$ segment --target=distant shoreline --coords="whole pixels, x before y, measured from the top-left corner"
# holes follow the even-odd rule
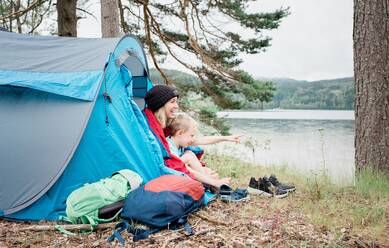
[[[275,119],[284,120],[354,120],[354,110],[304,110],[282,109],[270,109],[272,110],[252,111],[243,110],[237,111],[221,111],[217,113],[217,117],[223,117],[229,119],[264,119],[277,120]]]

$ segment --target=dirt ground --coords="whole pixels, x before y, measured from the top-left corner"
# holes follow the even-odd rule
[[[175,231],[167,230],[151,235],[148,239],[136,242],[132,241],[131,234],[124,233],[123,236],[126,240],[126,247],[252,247],[375,247],[389,247],[389,240],[377,239],[350,234],[349,227],[340,227],[334,231],[330,231],[325,228],[318,227],[311,223],[302,211],[288,202],[295,200],[301,200],[304,196],[297,192],[285,199],[265,199],[253,195],[249,201],[237,203],[227,203],[217,200],[208,206],[203,208],[188,219],[195,232],[193,236],[186,236],[182,230]],[[120,246],[118,242],[108,243],[106,238],[112,234],[112,228],[97,231],[88,235],[66,236],[57,231],[22,231],[23,228],[40,225],[52,225],[56,223],[18,223],[0,220],[0,247],[101,247]]]

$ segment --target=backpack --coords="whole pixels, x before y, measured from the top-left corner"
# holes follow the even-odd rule
[[[89,184],[88,183],[72,192],[68,197],[66,201],[66,217],[61,215],[60,219],[75,224],[91,224],[91,229],[94,230],[98,223],[103,223],[111,221],[117,217],[120,214],[122,205],[120,201],[124,200],[127,195],[130,191],[134,190],[140,186],[142,182],[142,178],[136,173],[128,169],[124,169],[114,173],[111,177],[103,179],[97,182]],[[101,217],[101,210],[108,207],[108,209],[115,212],[108,218]],[[57,229],[65,233],[71,234],[59,226]],[[106,217],[108,213],[104,213]]]
[[[164,175],[149,182],[145,185],[129,193],[126,199],[121,216],[125,220],[117,224],[113,233],[107,240],[111,242],[116,238],[123,246],[125,242],[120,233],[126,230],[134,235],[132,240],[136,241],[147,238],[150,234],[155,233],[165,228],[176,230],[180,226],[184,226],[184,229],[189,235],[194,233],[187,222],[188,215],[199,209],[203,205],[204,189],[201,183],[186,176],[170,175]],[[129,223],[139,223],[147,226],[151,229],[144,229],[136,228]]]

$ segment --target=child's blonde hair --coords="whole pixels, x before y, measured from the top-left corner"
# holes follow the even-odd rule
[[[173,119],[169,126],[170,130],[171,136],[173,136],[180,130],[182,130],[184,132],[188,131],[190,128],[190,127],[195,126],[193,127],[197,128],[197,124],[195,120],[190,116],[189,115],[184,113],[181,113],[177,115],[175,119]]]

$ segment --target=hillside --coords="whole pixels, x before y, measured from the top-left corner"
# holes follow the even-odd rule
[[[194,75],[192,75],[188,73],[176,70],[174,70],[164,69],[165,72],[167,76],[171,78],[172,80],[178,84],[183,85],[198,85],[200,84],[200,80]],[[153,82],[159,83],[164,81],[157,70],[151,68],[150,73],[150,77]]]
[[[310,81],[312,82],[283,79],[269,79],[276,83],[277,89],[272,101],[269,103],[265,104],[265,108],[303,109],[340,109],[351,110],[354,106],[354,83],[353,78],[350,77],[346,78],[341,78],[328,80]]]
[[[275,108],[292,109],[327,109],[350,110],[354,109],[354,82],[352,77],[340,78],[327,80],[311,81],[296,80],[287,78],[269,78],[259,77],[258,80],[265,81],[270,81],[274,82],[277,88],[272,101],[264,104],[264,108],[269,109]],[[175,70],[166,70],[166,74],[174,80],[181,89],[198,91],[200,82],[196,76],[183,72]],[[152,82],[161,82],[163,81],[158,72],[154,70],[150,71]],[[259,108],[259,104],[252,104],[245,107],[251,109],[255,109]]]

